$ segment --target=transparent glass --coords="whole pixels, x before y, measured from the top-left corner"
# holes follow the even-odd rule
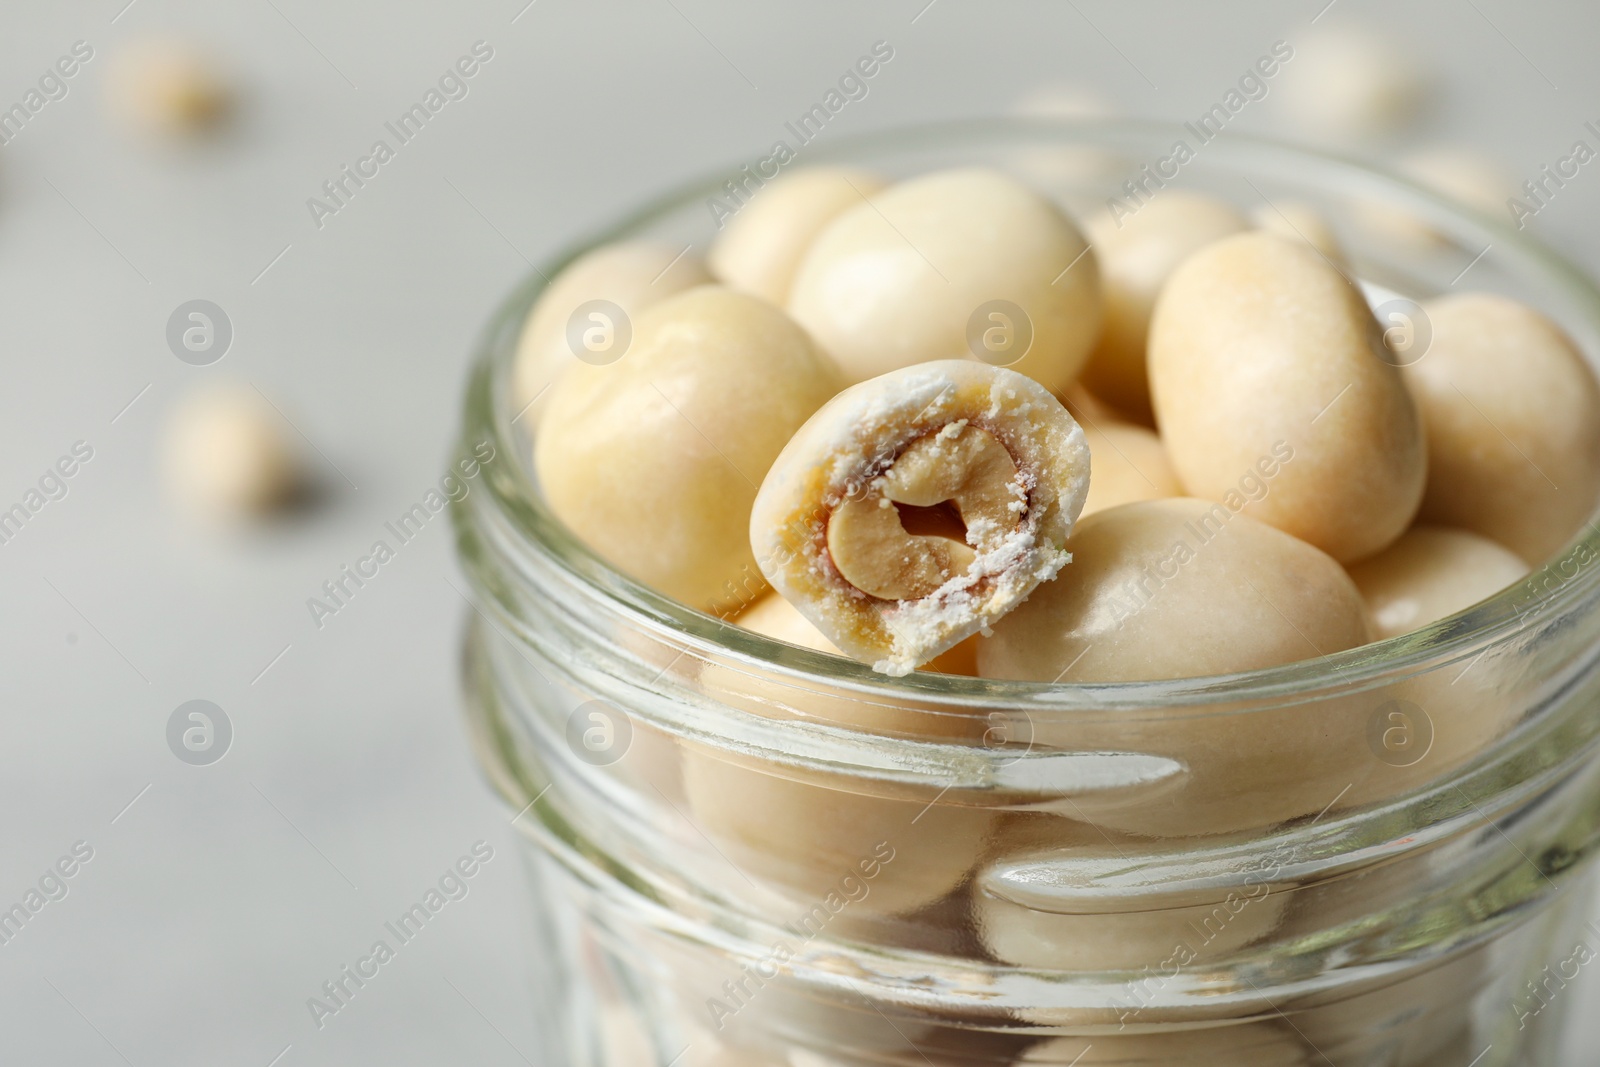
[[[536,888],[539,943],[513,946],[540,969],[549,1064],[1334,1064],[1338,1067],[1551,1064],[1572,979],[1600,950],[1600,936],[1583,925],[1600,803],[1595,711],[1599,537],[1593,526],[1524,582],[1471,609],[1407,635],[1311,661],[1231,676],[1142,683],[1044,685],[925,673],[890,680],[848,660],[773,641],[665,599],[613,570],[566,532],[535,491],[525,417],[506,400],[517,335],[532,303],[566,257],[542,267],[495,315],[467,391],[462,456],[488,441],[500,456],[454,512],[461,558],[476,595],[464,666],[469,724],[489,778],[517,814]],[[1344,160],[1232,134],[1203,146],[1167,185],[1209,191],[1248,209],[1299,201],[1329,219],[1373,302],[1471,288],[1514,295],[1551,314],[1590,356],[1600,350],[1600,295],[1584,276],[1527,238],[1401,181]],[[897,176],[974,163],[1012,170],[1077,212],[1099,205],[1142,167],[1168,156],[1183,131],[1158,125],[1011,121],[953,124],[807,147],[801,163],[846,162]],[[705,247],[715,230],[706,203],[726,174],[677,192],[582,246],[643,235]]]

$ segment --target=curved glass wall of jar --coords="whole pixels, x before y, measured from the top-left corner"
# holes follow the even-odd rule
[[[562,1062],[599,1063],[599,1035],[625,1007],[658,1063],[672,1062],[674,1043],[793,1062],[1087,1062],[1161,1062],[1178,1047],[1194,1062],[1412,1064],[1493,1064],[1545,1063],[1569,974],[1600,950],[1598,935],[1578,926],[1600,803],[1594,753],[1599,535],[1593,527],[1519,585],[1468,611],[1399,638],[1292,665],[1235,676],[1151,683],[1041,685],[926,674],[888,680],[853,662],[777,642],[666,600],[617,573],[568,535],[535,492],[528,437],[540,404],[513,409],[508,382],[517,336],[531,303],[567,256],[542,268],[495,316],[468,391],[462,455],[497,455],[455,512],[460,552],[478,601],[468,648],[469,718],[487,771],[518,817],[551,902],[560,900],[563,966],[590,979],[564,988],[584,1022]],[[1555,317],[1590,357],[1600,350],[1600,296],[1580,274],[1514,232],[1356,164],[1231,134],[1201,146],[1168,178],[1179,128],[1012,122],[951,125],[807,148],[807,162],[847,162],[896,176],[963,164],[1009,168],[1080,212],[1137,189],[1193,188],[1268,211],[1309,204],[1334,226],[1350,267],[1389,326],[1414,329],[1413,301],[1467,286],[1517,297]],[[589,243],[646,235],[705,249],[726,174],[674,195]]]

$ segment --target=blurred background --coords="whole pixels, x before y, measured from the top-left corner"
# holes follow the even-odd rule
[[[1197,118],[1278,40],[1295,56],[1228,128],[1331,146],[1405,169],[1493,212],[1584,142],[1600,150],[1600,7],[1575,2],[1298,0],[974,4],[968,0],[740,5],[720,0],[457,0],[447,5],[403,0],[76,0],[0,12],[0,665],[7,707],[0,743],[0,1056],[5,1063],[314,1065],[530,1062],[533,986],[518,948],[537,907],[510,849],[510,817],[479,779],[457,713],[456,658],[466,606],[445,515],[434,516],[363,584],[330,601],[323,590],[441,481],[470,350],[494,304],[537,263],[668,185],[760,155],[878,41],[894,58],[821,134],[830,139],[928,119],[1023,113]],[[320,1029],[306,1005],[452,865],[491,852],[451,905]],[[1600,166],[1578,169],[1522,222],[1592,271],[1600,268]],[[1584,1015],[1570,1063],[1594,1063],[1600,987],[1587,973],[1569,1006]],[[258,492],[287,486],[297,469],[299,490],[266,518],[228,519]],[[196,457],[230,454],[267,457],[242,489]],[[402,140],[385,128],[434,90],[442,101],[423,129]],[[382,138],[395,148],[359,185],[346,177]],[[31,916],[11,929],[2,913],[20,903]]]

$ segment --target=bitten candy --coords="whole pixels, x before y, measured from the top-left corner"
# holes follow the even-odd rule
[[[651,306],[636,319],[632,344],[624,357],[609,365],[576,364],[552,387],[549,410],[537,429],[535,468],[552,511],[597,553],[628,575],[692,607],[715,612],[746,602],[751,581],[759,581],[748,538],[750,507],[769,465],[792,434],[838,388],[837,372],[798,326],[766,302],[716,286],[704,286]]]
[[[1410,523],[1421,500],[1428,467],[1422,422],[1360,291],[1305,243],[1254,231],[1215,242],[1183,262],[1163,289],[1152,320],[1149,348],[1151,385],[1158,425],[1177,474],[1191,495],[1222,501],[1280,441],[1294,451],[1264,495],[1243,504],[1245,514],[1275,526],[1347,563],[1372,555],[1396,539]]]
[[[885,673],[903,675],[999,619],[1068,562],[1062,546],[1083,505],[1089,482],[1089,453],[1078,425],[1049,391],[1021,374],[972,361],[939,361],[896,371],[846,389],[816,413],[784,448],[762,485],[750,519],[750,542],[766,579],[841,650]]]
[[[1012,368],[1055,390],[1065,388],[1076,378],[1101,327],[1101,291],[1095,257],[1074,223],[1047,199],[1002,173],[984,168],[935,172],[897,184],[838,216],[819,234],[800,265],[789,296],[788,309],[855,382],[924,361],[970,358]]]

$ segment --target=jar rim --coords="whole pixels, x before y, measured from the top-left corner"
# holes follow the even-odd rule
[[[703,657],[741,664],[790,681],[810,680],[878,699],[914,699],[971,710],[987,708],[1104,712],[1157,707],[1297,703],[1386,684],[1399,676],[1477,657],[1525,633],[1534,620],[1579,610],[1600,588],[1600,529],[1592,512],[1581,531],[1553,557],[1531,568],[1526,578],[1467,609],[1411,632],[1313,659],[1229,674],[1126,682],[1023,682],[917,672],[902,678],[886,677],[853,660],[790,645],[672,600],[617,570],[567,530],[536,492],[527,440],[507,399],[520,329],[546,282],[577,257],[602,244],[637,236],[640,230],[717,194],[736,165],[684,182],[545,261],[500,304],[480,343],[465,399],[463,441],[488,439],[512,464],[496,464],[484,479],[488,491],[456,506],[457,523],[470,523],[467,508],[482,518],[486,507],[515,544],[499,538],[496,546],[527,554],[606,608],[655,631],[666,631]],[[1600,289],[1568,259],[1506,223],[1461,206],[1407,178],[1336,153],[1229,130],[1227,138],[1205,144],[1209,158],[1233,159],[1305,179],[1316,174],[1336,195],[1378,197],[1396,203],[1427,222],[1473,237],[1569,300],[1591,331],[1600,336]],[[993,118],[944,121],[877,131],[806,147],[806,163],[860,164],[862,153],[993,142],[1000,148],[1033,146],[1145,151],[1182,136],[1184,127],[1157,121],[1029,118]]]

